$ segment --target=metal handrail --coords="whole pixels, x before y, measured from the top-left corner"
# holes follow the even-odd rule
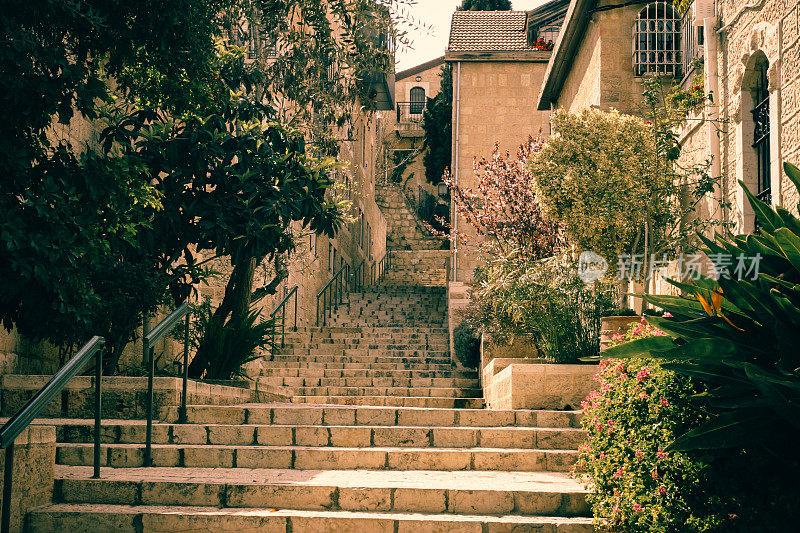
[[[391,266],[391,250],[387,249],[384,254],[382,258],[378,263],[375,283],[380,283],[383,279],[386,272]]]
[[[343,295],[347,293],[349,304],[349,290],[345,290],[346,286],[345,280],[349,275],[350,264],[344,264],[334,275],[331,279],[317,295],[317,301],[316,322],[318,326],[320,322],[320,316],[322,316],[322,326],[326,325],[328,312],[335,302],[338,303],[343,303]],[[320,299],[322,299],[322,309],[320,306]],[[328,292],[332,292],[331,296]]]
[[[365,284],[365,274],[366,270],[364,267],[367,261],[366,259],[363,259],[357,268],[354,270],[352,278],[352,291],[358,291],[362,290]]]
[[[94,356],[95,360],[95,415],[94,438],[94,465],[93,478],[100,478],[100,435],[101,413],[101,384],[103,361],[103,348],[105,341],[103,337],[94,336],[63,368],[56,373],[22,409],[3,425],[0,431],[0,447],[5,448],[4,480],[0,532],[8,533],[10,529],[11,500],[13,476],[14,442],[19,435],[86,365]]]
[[[295,287],[291,290],[271,313],[269,318],[274,318],[280,310],[282,315],[281,322],[281,335],[282,337],[281,344],[282,349],[285,345],[285,331],[286,311],[285,307],[290,298],[294,295],[294,322],[293,331],[297,331],[297,318],[298,300],[297,298],[298,286],[293,286]],[[273,350],[275,345],[275,331],[273,327],[272,336],[272,344]],[[274,358],[274,353],[271,354]]]
[[[152,466],[152,440],[154,379],[155,369],[154,344],[169,332],[180,320],[185,318],[184,348],[183,359],[183,375],[181,404],[179,410],[179,424],[187,423],[188,370],[188,356],[191,306],[187,300],[178,307],[143,337],[144,352],[148,355],[148,381],[146,438],[145,449],[144,466]]]

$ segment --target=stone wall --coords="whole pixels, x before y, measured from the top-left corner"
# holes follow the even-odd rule
[[[538,98],[547,64],[545,59],[539,62],[497,61],[464,61],[454,64],[453,168],[459,185],[469,187],[477,183],[473,171],[473,158],[491,155],[495,142],[499,142],[502,150],[513,152],[531,136],[536,136],[540,133],[549,134],[549,112],[537,110]],[[476,251],[472,248],[459,244],[457,252],[457,269],[455,281],[470,281],[478,259]],[[457,224],[458,232],[473,237],[475,232],[460,216]]]
[[[603,110],[616,109],[623,113],[639,114],[643,100],[641,81],[634,76],[632,61],[632,30],[637,15],[642,6],[637,5],[593,13],[583,41],[573,61],[573,65],[558,98],[557,107],[573,112],[579,112],[590,107],[598,107]],[[606,0],[596,3],[601,7],[618,3]]]
[[[23,532],[26,512],[33,508],[51,503],[53,499],[56,432],[54,426],[29,426],[15,439],[14,447],[13,485],[12,486],[10,531],[15,532]],[[5,466],[5,453],[0,453],[0,472]],[[4,480],[0,477],[0,494],[2,494]]]
[[[579,409],[581,403],[594,388],[595,384],[593,377],[597,372],[597,365],[533,364],[524,364],[512,363],[494,375],[489,385],[484,390],[484,395],[488,409]]]
[[[726,198],[734,204],[730,217],[737,225],[737,230],[752,231],[753,215],[737,182],[741,179],[753,189],[756,177],[755,155],[752,146],[752,119],[750,113],[753,104],[750,92],[754,79],[753,67],[761,60],[767,60],[770,96],[771,134],[770,152],[773,203],[795,211],[798,198],[789,180],[784,177],[781,166],[783,161],[800,163],[800,46],[798,42],[800,9],[796,0],[763,0],[745,5],[737,0],[722,0],[717,3],[721,23],[726,29],[720,34],[719,60],[720,88],[723,99],[722,161]]]
[[[140,419],[146,417],[147,377],[125,377],[109,376],[102,379],[102,416],[106,418],[127,419]],[[94,378],[87,376],[77,376],[70,381],[61,393],[42,412],[42,417],[94,418]],[[13,416],[50,380],[51,376],[33,375],[12,375],[2,376],[2,383],[0,412],[5,416]],[[251,398],[250,388],[246,388],[199,382],[189,380],[187,404],[232,405],[249,402]],[[181,403],[182,379],[170,377],[154,377],[154,412],[164,414]]]

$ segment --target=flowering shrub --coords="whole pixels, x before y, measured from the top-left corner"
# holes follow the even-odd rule
[[[590,476],[595,492],[588,497],[599,526],[622,532],[665,532],[684,533],[717,531],[731,520],[725,500],[710,488],[713,482],[710,465],[690,454],[664,451],[671,441],[699,423],[701,417],[688,400],[696,391],[689,379],[663,369],[652,361],[641,359],[628,359],[623,361],[605,360],[600,363],[598,376],[599,390],[592,392],[583,404],[585,415],[582,424],[589,434],[588,443],[581,447],[578,468]],[[647,324],[637,324],[625,335],[632,337],[662,334]]]
[[[640,321],[629,325],[628,330],[623,334],[617,333],[613,334],[609,346],[613,347],[614,346],[642,338],[654,336],[662,336],[666,334],[663,331],[648,323],[646,318],[642,317]],[[662,316],[670,317],[673,315],[666,313]]]

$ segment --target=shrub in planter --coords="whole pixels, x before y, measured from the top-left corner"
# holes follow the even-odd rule
[[[603,318],[607,317],[616,316],[637,316],[636,311],[630,308],[624,307],[626,308],[617,308],[611,309],[603,313],[602,316]]]
[[[585,415],[582,424],[589,434],[588,443],[581,448],[578,467],[590,476],[595,490],[588,499],[599,525],[618,532],[665,532],[684,533],[712,531],[729,521],[724,501],[710,490],[710,466],[702,461],[685,453],[665,452],[663,448],[677,436],[697,425],[698,412],[690,405],[690,397],[697,391],[689,379],[664,370],[652,361],[632,360],[623,361],[606,360],[600,363],[598,378],[600,386],[583,404]]]
[[[656,361],[646,358],[630,358],[623,360],[608,359],[600,362],[598,375],[599,387],[582,404],[585,414],[582,424],[588,433],[588,443],[581,447],[577,470],[591,479],[593,492],[588,499],[600,530],[618,533],[747,533],[758,531],[781,533],[793,531],[798,519],[798,494],[771,462],[775,459],[759,449],[715,451],[671,451],[668,445],[687,432],[699,427],[712,417],[707,410],[698,407],[697,394],[705,392],[704,386],[688,377],[665,369]],[[652,336],[653,332],[640,331],[631,335],[634,339]]]
[[[466,322],[463,322],[453,330],[454,347],[455,355],[462,365],[468,368],[477,368],[480,362],[480,334],[475,328]]]

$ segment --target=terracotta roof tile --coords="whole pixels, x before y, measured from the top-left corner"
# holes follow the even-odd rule
[[[533,49],[528,45],[526,31],[526,22],[527,12],[521,11],[457,11],[453,14],[448,48],[449,52],[482,51],[505,51],[528,50]]]

